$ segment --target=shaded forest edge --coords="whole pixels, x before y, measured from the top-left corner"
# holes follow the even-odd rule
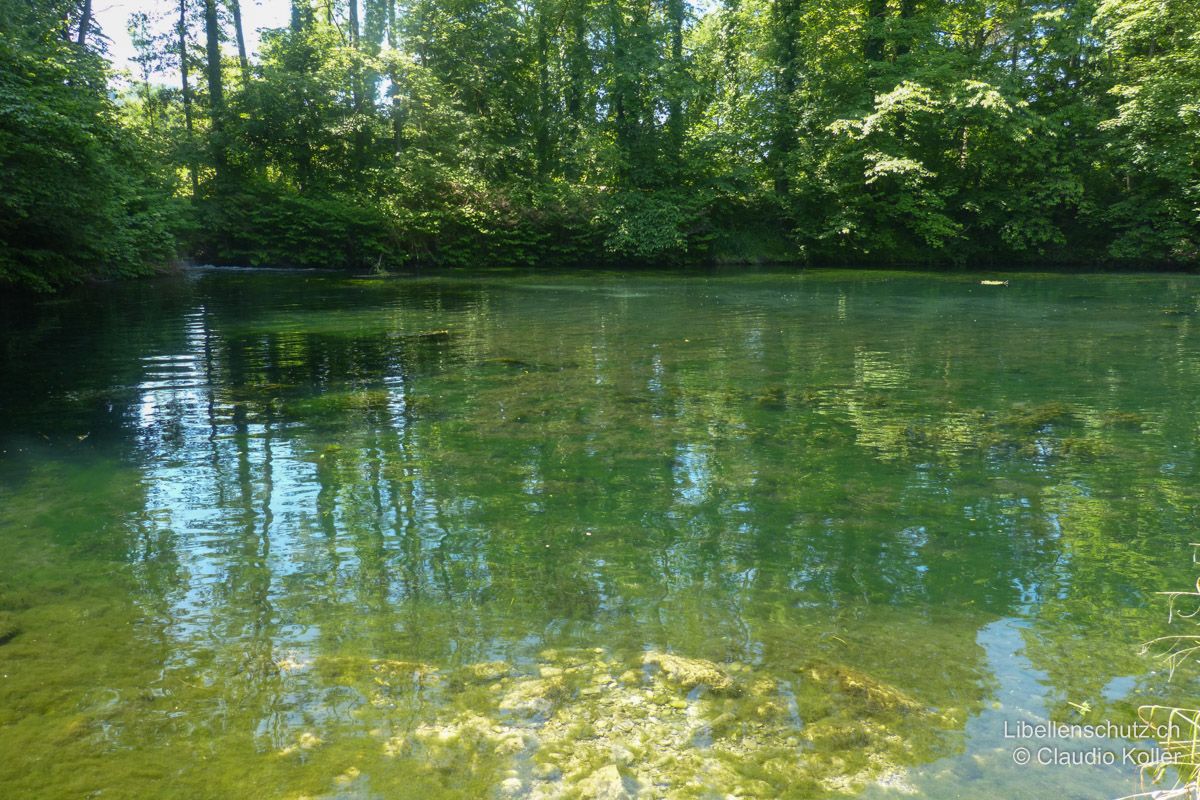
[[[926,0],[734,0],[702,5],[680,0],[337,0],[293,0],[289,25],[263,32],[259,53],[248,53],[238,0],[154,0],[129,20],[137,55],[134,74],[115,76],[89,0],[0,1],[0,285],[48,291],[83,281],[144,275],[186,258],[207,263],[387,270],[414,267],[773,263],[936,267],[1017,265],[1196,268],[1200,249],[1200,0],[1150,3],[1145,0],[949,3]]]

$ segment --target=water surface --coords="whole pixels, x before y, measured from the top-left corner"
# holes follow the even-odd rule
[[[1172,681],[1137,645],[1167,629],[1161,592],[1194,582],[1189,542],[1197,540],[1200,281],[1190,276],[1012,276],[1008,286],[980,286],[980,276],[889,273],[484,275],[440,278],[359,278],[315,273],[200,271],[176,278],[95,289],[67,299],[1,306],[0,343],[0,783],[10,797],[304,798],[580,797],[639,793],[646,797],[1110,798],[1138,788],[1136,767],[1014,765],[1004,725],[1015,721],[1130,722],[1148,699],[1186,699],[1197,687],[1183,672]],[[1039,742],[1074,752],[1129,741]]]

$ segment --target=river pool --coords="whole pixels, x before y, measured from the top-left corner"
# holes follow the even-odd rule
[[[1044,723],[1129,725],[1148,701],[1190,702],[1199,684],[1186,666],[1173,677],[1138,645],[1169,630],[1164,592],[1195,584],[1190,542],[1200,541],[1200,279],[1191,276],[993,275],[849,271],[722,273],[485,273],[436,277],[384,277],[278,271],[195,270],[171,278],[95,288],[48,301],[0,303],[0,794],[14,798],[837,798],[1111,798],[1138,790],[1139,770],[1125,751],[1144,736],[1059,736]]]

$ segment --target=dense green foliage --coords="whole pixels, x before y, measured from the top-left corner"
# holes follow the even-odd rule
[[[98,55],[57,32],[68,12],[62,5],[22,3],[4,0],[0,4],[0,283],[13,282],[45,289],[76,279],[82,274],[113,276],[136,274],[148,264],[168,258],[174,249],[170,207],[172,184],[154,173],[136,128],[118,124],[117,111],[108,95],[107,65]]]
[[[165,0],[132,20],[141,72],[114,103],[106,94],[107,66],[88,34],[89,3],[32,13],[18,0],[0,0],[0,173],[3,177],[0,278],[50,286],[87,273],[120,274],[163,259],[172,250],[220,262],[386,268],[408,264],[649,262],[774,260],[930,264],[1062,262],[1195,265],[1200,244],[1200,0],[1004,0],[945,3],[928,0],[724,0],[716,5],[622,0],[384,0],[294,1],[289,27],[265,32],[259,55],[247,55],[237,0]]]

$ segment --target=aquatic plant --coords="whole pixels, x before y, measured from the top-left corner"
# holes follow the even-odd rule
[[[1200,796],[1200,709],[1154,704],[1139,707],[1139,719],[1158,733],[1159,757],[1142,768],[1154,784],[1161,783],[1173,769],[1176,779],[1172,787],[1129,796],[1121,800],[1141,797],[1156,800],[1197,800]],[[1142,654],[1153,653],[1156,659],[1164,663],[1172,677],[1180,666],[1195,660],[1200,651],[1200,634],[1172,634],[1154,638],[1143,645]],[[1168,598],[1168,621],[1196,619],[1200,612],[1200,577],[1193,590],[1160,592]]]

